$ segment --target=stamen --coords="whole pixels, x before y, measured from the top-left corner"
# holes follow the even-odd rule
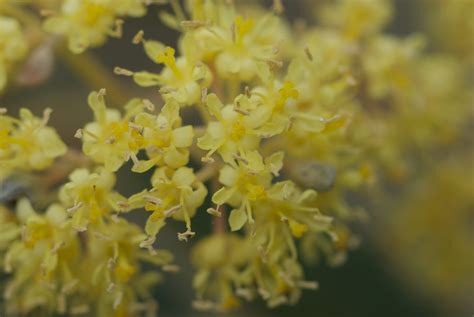
[[[139,161],[135,153],[131,152],[130,153],[130,158],[131,158],[134,165],[138,165],[139,163]]]
[[[167,94],[172,93],[177,91],[177,89],[176,88],[168,87],[163,87],[159,89],[159,92],[162,94]]]
[[[78,129],[75,134],[74,137],[80,139],[82,139],[83,135],[83,131],[82,129]]]
[[[204,103],[202,104],[206,103],[207,93],[208,95],[208,89],[206,88],[202,88],[201,93],[201,103]]]
[[[148,99],[143,99],[142,101],[146,109],[150,111],[151,112],[155,111],[155,105]]]
[[[240,161],[247,165],[248,165],[249,161],[243,157],[237,154],[234,154],[233,157],[238,161]]]
[[[250,113],[250,112],[240,107],[239,101],[238,103],[237,101],[234,105],[233,110],[241,114],[245,115],[249,115]]]
[[[77,204],[65,210],[67,211],[69,215],[71,215],[83,206],[85,204],[82,202],[78,202]]]
[[[212,208],[212,207],[207,209],[206,212],[214,216],[221,217],[222,215],[223,214],[219,211],[220,205],[217,205],[216,208]]]
[[[146,195],[142,198],[144,198],[144,200],[148,202],[158,206],[162,205],[163,201],[163,200],[153,196],[149,195]]]
[[[206,21],[192,20],[188,20],[186,21],[181,21],[181,26],[186,29],[196,29],[202,27],[209,26],[210,24],[210,23]]]
[[[56,243],[51,250],[51,253],[54,254],[58,252],[60,248],[64,246],[65,244],[65,242],[63,241],[59,241],[61,242]]]
[[[205,156],[201,158],[201,161],[207,163],[214,163],[215,161],[212,157],[208,156]]]
[[[178,205],[172,207],[164,211],[164,213],[165,217],[169,217],[171,216],[182,207],[179,203]]]
[[[319,288],[319,283],[315,281],[300,281],[297,283],[298,287],[299,287],[303,289],[315,290]]]
[[[126,69],[119,67],[115,67],[114,69],[114,73],[118,75],[121,75],[130,77],[134,75],[134,72],[127,69]]]
[[[110,35],[113,37],[120,38],[122,37],[123,33],[123,27],[124,21],[120,19],[116,19],[114,23],[115,23],[115,29],[113,30],[112,31]]]
[[[46,108],[43,112],[43,116],[41,124],[42,124],[42,126],[48,125],[47,124],[50,119],[51,114],[53,110],[50,108]]]
[[[98,92],[98,98],[104,98],[102,97],[106,96],[106,90],[105,88],[101,88]]]
[[[178,239],[181,241],[185,241],[187,242],[189,237],[193,237],[195,234],[195,232],[190,231],[192,230],[187,229],[184,233],[178,233]]]
[[[113,303],[113,308],[115,309],[119,306],[122,301],[123,297],[123,292],[119,292],[116,297]]]
[[[249,289],[242,288],[238,288],[237,290],[236,288],[236,295],[237,295],[243,298],[248,301],[251,301],[254,297],[252,291]]]
[[[141,30],[133,37],[132,42],[132,43],[136,45],[140,44],[143,40],[144,35],[144,31],[142,30]]]

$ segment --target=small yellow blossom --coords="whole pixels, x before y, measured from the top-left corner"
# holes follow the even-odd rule
[[[201,206],[207,194],[207,190],[205,186],[197,180],[192,169],[185,167],[181,167],[176,170],[173,170],[167,167],[163,167],[156,170],[151,180],[152,184],[152,188],[137,194],[129,198],[128,203],[132,208],[137,208],[142,206],[148,211],[152,213],[149,217],[145,229],[146,233],[150,236],[154,237],[164,225],[166,218],[172,218],[186,222],[187,231],[178,235],[180,239],[184,239],[195,234],[191,230],[191,218],[195,215],[197,208]]]
[[[53,128],[46,126],[51,112],[51,109],[46,109],[42,118],[37,118],[28,110],[24,108],[20,110],[19,119],[8,116],[0,112],[0,170],[13,171],[23,170],[24,171],[44,169],[52,164],[55,158],[65,154],[67,148]]]
[[[218,120],[209,122],[206,133],[203,137],[199,138],[197,143],[200,148],[209,151],[205,160],[209,160],[212,154],[218,152],[226,163],[233,164],[239,157],[250,164],[253,163],[250,156],[257,156],[256,159],[260,161],[259,154],[255,151],[259,144],[262,133],[256,129],[266,121],[260,120],[258,114],[253,112],[259,111],[250,104],[248,98],[243,95],[239,95],[235,100],[233,105],[224,106],[215,94],[211,94],[207,96],[207,107],[211,115]],[[254,165],[253,167],[259,169],[259,167]]]
[[[145,106],[144,102],[138,99],[131,99],[125,106],[126,114],[122,117],[118,110],[106,108],[104,97],[105,91],[103,90],[98,92],[92,92],[88,99],[89,105],[94,112],[95,122],[89,123],[83,129],[78,131],[77,136],[82,138],[84,153],[95,161],[103,164],[109,171],[115,171],[119,169],[123,163],[136,156],[137,152],[144,146],[144,138],[139,127],[134,126],[131,122],[134,116],[140,113],[144,110]]]
[[[142,112],[135,117],[134,124],[140,129],[143,140],[143,144],[142,148],[146,150],[149,160],[135,160],[133,170],[137,172],[143,172],[155,165],[166,165],[173,168],[178,168],[188,163],[189,157],[189,153],[188,149],[192,144],[194,137],[193,127],[189,125],[181,126],[181,119],[179,115],[179,105],[174,99],[170,99],[163,107],[160,114],[157,116]]]
[[[136,17],[143,16],[146,12],[145,6],[141,1],[131,0],[122,0],[120,1],[106,0],[97,1],[93,0],[64,0],[57,15],[48,18],[44,23],[45,30],[52,33],[65,35],[68,37],[69,47],[74,53],[81,53],[90,46],[97,46],[103,44],[108,36],[117,36],[119,32],[115,29],[117,27],[115,23],[116,19],[123,16],[129,16]]]
[[[72,217],[72,226],[79,231],[86,231],[89,225],[96,225],[102,223],[105,219],[110,217],[113,210],[119,210],[119,203],[125,201],[125,198],[112,190],[115,183],[115,175],[104,169],[99,169],[96,173],[91,173],[86,169],[77,169],[69,175],[70,181],[61,188],[59,195],[61,202],[68,207],[68,212]]]
[[[2,92],[7,83],[8,74],[14,64],[22,59],[27,54],[28,44],[19,24],[18,21],[12,18],[3,16],[0,15],[0,36],[1,40],[0,49],[0,92]]]
[[[80,260],[80,244],[78,236],[73,232],[68,224],[63,224],[68,215],[61,205],[51,205],[44,214],[36,213],[27,199],[21,199],[17,206],[17,215],[19,223],[22,227],[22,239],[11,244],[5,256],[5,272],[10,273],[15,273],[14,277],[6,283],[5,298],[15,298],[17,301],[7,301],[8,310],[17,313],[30,313],[39,307],[46,306],[50,307],[53,311],[64,312],[55,299],[60,297],[65,298],[75,293],[74,285],[78,282],[75,278],[77,264]],[[22,303],[18,306],[14,303]]]
[[[147,54],[154,62],[165,65],[160,74],[156,74],[148,72],[137,72],[133,75],[135,82],[142,86],[148,87],[151,86],[160,86],[160,90],[165,100],[172,98],[177,101],[180,105],[185,106],[196,104],[200,101],[202,89],[209,87],[212,77],[209,68],[203,63],[197,60],[193,60],[186,56],[175,58],[175,50],[170,47],[166,47],[158,41],[144,41],[144,47]]]

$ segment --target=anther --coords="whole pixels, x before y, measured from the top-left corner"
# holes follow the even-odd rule
[[[72,214],[82,207],[85,204],[82,202],[80,202],[71,207],[65,210],[71,215]]]
[[[124,21],[120,19],[116,19],[118,20],[115,20],[115,30],[113,30],[111,36],[118,38],[121,38],[123,34],[123,27]]]
[[[146,195],[143,197],[146,202],[151,203],[155,205],[159,206],[163,203],[162,199],[160,199],[156,197],[150,195]]]
[[[132,42],[132,43],[136,45],[140,44],[143,40],[144,35],[144,31],[142,30],[141,30],[133,37]]]
[[[100,98],[104,98],[102,97],[106,96],[106,90],[105,88],[101,88],[98,92],[98,97]]]
[[[83,131],[82,129],[78,129],[75,134],[74,137],[80,139],[83,137]]]
[[[130,77],[134,75],[134,72],[127,69],[126,69],[119,67],[115,67],[114,69],[114,73],[118,75],[121,75]]]
[[[181,25],[183,28],[190,29],[196,29],[202,27],[208,26],[209,24],[209,22],[196,20],[189,20],[187,21],[181,21]]]
[[[153,112],[155,109],[155,105],[148,99],[143,99],[142,101],[146,109],[150,111],[151,112]]]
[[[217,205],[216,208],[212,208],[212,207],[207,209],[206,212],[212,215],[217,217],[221,217],[222,215],[223,214],[219,211],[220,205]]]
[[[177,205],[172,207],[164,211],[164,213],[165,217],[169,217],[171,216],[180,209],[181,209],[182,206],[179,204]]]
[[[202,88],[201,93],[201,103],[205,103],[206,101],[207,96],[208,92],[208,89],[206,88]]]
[[[52,111],[52,109],[50,108],[46,108],[43,112],[42,125],[46,125],[48,122],[50,118]]]
[[[212,157],[208,156],[205,156],[201,158],[201,161],[207,163],[214,163],[215,161]]]
[[[318,289],[319,285],[318,282],[314,281],[300,281],[297,283],[298,287],[299,287],[303,289],[315,290]]]

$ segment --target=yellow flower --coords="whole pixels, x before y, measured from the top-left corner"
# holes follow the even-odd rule
[[[66,222],[67,215],[65,210],[62,206],[55,204],[50,206],[44,214],[36,213],[27,199],[22,199],[17,203],[16,212],[19,223],[22,227],[22,239],[14,242],[10,245],[5,257],[5,270],[9,273],[14,273],[13,277],[5,284],[5,297],[13,300],[6,301],[10,311],[25,314],[41,307],[47,308],[52,311],[62,312],[57,301],[50,298],[64,298],[75,293],[74,285],[78,282],[75,275],[77,266],[81,259],[81,248],[79,238]],[[14,305],[18,301],[22,302],[21,306]],[[65,288],[69,289],[63,292]]]
[[[202,137],[198,139],[198,145],[201,149],[208,150],[205,160],[209,160],[213,153],[218,152],[226,163],[235,165],[235,161],[239,159],[246,161],[250,164],[253,163],[249,156],[254,152],[255,156],[259,156],[255,150],[258,148],[261,133],[256,129],[265,122],[261,120],[257,110],[254,111],[246,96],[240,95],[235,100],[234,105],[230,105],[224,106],[215,94],[211,94],[207,96],[207,107],[209,111],[217,120],[208,123],[206,134]],[[257,164],[252,167],[260,170],[261,166]]]
[[[81,137],[83,142],[83,150],[86,155],[92,158],[95,162],[102,163],[109,171],[117,171],[131,156],[134,160],[137,154],[144,144],[144,138],[139,127],[134,126],[131,122],[134,116],[140,113],[145,107],[144,102],[137,99],[130,100],[125,106],[126,112],[123,118],[119,111],[114,109],[107,109],[104,100],[105,91],[93,92],[89,95],[88,102],[94,113],[95,121],[86,125],[83,129],[78,131],[77,136]]]
[[[51,165],[54,159],[64,154],[67,149],[65,145],[61,140],[55,130],[46,126],[51,112],[51,109],[46,109],[42,118],[34,117],[32,113],[28,110],[24,108],[20,110],[20,118],[18,119],[4,115],[0,111],[0,169],[4,169],[10,172],[17,170],[24,170],[24,171],[44,169]]]
[[[79,276],[86,305],[95,316],[135,316],[134,308],[143,300],[150,297],[150,290],[161,278],[161,274],[156,271],[143,272],[139,269],[143,263],[151,264],[155,266],[165,266],[170,264],[173,256],[166,250],[153,250],[152,254],[139,247],[144,235],[140,227],[123,219],[121,220],[102,223],[98,232],[87,231],[87,252],[80,264],[81,268]],[[144,307],[145,311],[149,313],[153,309]]]
[[[68,37],[69,47],[74,53],[81,53],[90,46],[98,46],[104,43],[107,36],[118,35],[119,31],[115,29],[117,27],[114,23],[116,19],[122,16],[143,16],[146,12],[145,5],[139,1],[131,0],[123,0],[119,1],[107,0],[95,1],[97,0],[64,0],[58,14],[47,19],[44,23],[44,27],[46,31],[53,33],[65,35]]]
[[[181,119],[179,115],[179,105],[174,99],[170,99],[163,107],[160,114],[157,116],[145,113],[138,114],[133,123],[140,128],[143,139],[143,146],[150,160],[134,161],[133,171],[139,172],[143,172],[149,169],[155,165],[166,165],[173,168],[177,168],[188,163],[189,157],[188,147],[190,147],[193,141],[194,135],[193,127],[189,125],[185,126],[181,126]]]
[[[248,222],[253,224],[254,220],[252,209],[252,205],[257,205],[262,201],[268,197],[268,190],[271,188],[272,174],[277,176],[282,166],[283,152],[277,152],[260,163],[264,167],[258,172],[252,171],[241,163],[234,167],[226,164],[220,171],[219,181],[225,186],[213,194],[212,200],[217,206],[217,211],[221,205],[226,203],[236,208],[232,210],[229,219],[230,226],[233,231],[238,230]]]
[[[278,46],[287,35],[287,31],[281,20],[272,15],[254,11],[254,16],[246,18],[236,14],[234,8],[230,5],[219,3],[214,4],[206,3],[205,5],[193,4],[190,9],[193,16],[200,17],[196,20],[203,26],[186,30],[181,42],[185,55],[190,55],[206,61],[212,61],[215,66],[217,74],[224,79],[235,81],[249,81],[257,77],[258,65],[261,61],[277,64]]]
[[[293,123],[298,123],[307,131],[311,133],[318,133],[324,129],[324,120],[320,115],[311,113],[297,107],[298,104],[299,92],[294,83],[288,80],[281,83],[276,81],[269,68],[265,66],[260,68],[260,75],[265,86],[258,86],[252,90],[249,100],[250,103],[258,106],[258,116],[264,123],[258,128],[258,132],[268,137],[283,133],[287,131]]]
[[[389,21],[392,15],[392,6],[391,1],[385,0],[360,0],[356,1],[348,0],[339,0],[324,6],[320,12],[320,18],[323,24],[335,28],[339,31],[346,37],[351,40],[355,40],[372,35],[380,31]]]
[[[199,241],[192,251],[192,262],[197,269],[197,272],[193,280],[193,285],[197,294],[197,300],[194,301],[193,306],[199,310],[208,310],[221,312],[225,312],[236,308],[240,306],[240,301],[235,294],[235,287],[241,283],[240,272],[250,259],[252,249],[249,241],[233,234],[215,234]],[[232,253],[227,251],[232,249]]]
[[[27,54],[28,44],[23,33],[22,33],[20,25],[17,20],[0,15],[0,36],[1,40],[0,49],[0,93],[4,89],[7,83],[8,73],[13,65],[20,60]]]
[[[118,210],[121,202],[125,202],[126,199],[112,190],[115,184],[115,175],[104,169],[98,169],[96,173],[91,173],[86,169],[77,169],[70,174],[70,182],[66,183],[60,190],[59,197],[62,203],[69,207],[68,211],[72,216],[72,226],[78,231],[85,231],[90,224],[95,225],[102,223],[106,218],[110,218],[112,210]]]
[[[202,205],[207,194],[207,189],[201,182],[197,180],[192,169],[185,167],[181,167],[175,170],[165,167],[161,167],[155,171],[151,180],[153,187],[149,190],[145,190],[129,198],[128,203],[131,208],[135,208],[144,207],[147,211],[152,212],[148,219],[145,229],[146,233],[152,237],[156,236],[160,229],[164,226],[166,218],[172,218],[186,222],[186,232],[178,234],[179,240],[186,240],[188,236],[192,236],[195,234],[191,230],[191,223],[190,219],[194,216],[198,207]]]
[[[156,74],[148,72],[137,72],[133,75],[135,82],[142,86],[148,87],[151,86],[161,86],[160,90],[165,100],[172,98],[178,102],[182,106],[192,105],[200,102],[202,89],[209,87],[212,80],[212,76],[207,66],[198,60],[194,60],[187,56],[183,56],[176,59],[174,49],[170,47],[166,47],[158,41],[144,41],[144,47],[147,54],[154,62],[165,65],[160,74]]]

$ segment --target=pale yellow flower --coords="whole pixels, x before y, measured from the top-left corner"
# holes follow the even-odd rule
[[[134,126],[131,122],[135,115],[141,114],[145,107],[144,102],[138,99],[131,99],[125,106],[126,113],[123,117],[117,109],[106,109],[104,97],[105,91],[93,92],[89,95],[88,102],[94,113],[95,121],[86,125],[83,129],[78,131],[77,136],[82,138],[84,153],[98,163],[102,163],[109,171],[115,171],[121,167],[123,163],[136,156],[137,152],[144,146],[144,139],[141,131],[139,127]]]
[[[94,174],[85,169],[77,169],[70,174],[70,182],[66,183],[60,190],[59,197],[62,203],[68,207],[68,212],[72,217],[72,227],[78,231],[86,231],[89,225],[99,225],[112,215],[112,211],[120,209],[120,203],[126,202],[123,197],[113,190],[115,183],[115,175],[104,169],[99,169]]]
[[[22,59],[26,55],[28,48],[28,43],[21,29],[21,27],[18,21],[12,18],[3,16],[0,15],[0,40],[1,38],[0,47],[0,93],[4,89],[7,83],[8,74],[14,64]]]
[[[194,135],[193,127],[189,125],[181,126],[181,119],[179,115],[179,105],[174,99],[170,99],[163,107],[160,114],[157,116],[149,114],[143,112],[137,115],[134,121],[135,126],[140,127],[143,143],[143,149],[145,149],[149,160],[134,161],[133,171],[139,172],[143,172],[149,169],[155,165],[166,165],[173,168],[178,168],[188,163],[189,157],[189,153],[188,149],[191,145],[193,141]]]
[[[107,37],[113,35],[118,36],[115,23],[117,18],[124,16],[133,16],[131,17],[143,16],[146,12],[145,6],[142,2],[134,0],[123,0],[119,1],[107,0],[64,0],[58,14],[48,18],[44,23],[45,30],[52,33],[61,34],[68,37],[69,47],[74,53],[81,53],[90,46],[98,46],[104,43]]]
[[[166,218],[172,218],[186,222],[186,232],[177,235],[182,240],[195,234],[191,230],[191,218],[195,215],[197,208],[202,205],[207,194],[207,189],[201,182],[197,180],[191,168],[183,167],[173,170],[167,167],[163,167],[156,170],[151,180],[152,184],[152,188],[137,194],[129,198],[128,203],[131,208],[143,207],[148,211],[152,213],[149,217],[145,229],[146,233],[150,236],[154,237],[164,225]]]
[[[54,159],[66,153],[67,148],[53,128],[46,126],[51,112],[51,109],[46,109],[42,118],[36,118],[29,110],[22,108],[18,119],[0,113],[0,168],[10,172],[21,170],[27,171],[44,169],[48,167],[53,163]]]
[[[165,100],[172,98],[177,101],[180,105],[186,106],[195,104],[200,102],[202,89],[209,87],[212,77],[209,68],[203,63],[186,56],[175,58],[175,50],[170,47],[166,47],[158,41],[144,41],[144,47],[147,54],[155,63],[166,65],[159,74],[147,72],[137,72],[133,74],[135,82],[142,86],[160,86],[160,90]]]

